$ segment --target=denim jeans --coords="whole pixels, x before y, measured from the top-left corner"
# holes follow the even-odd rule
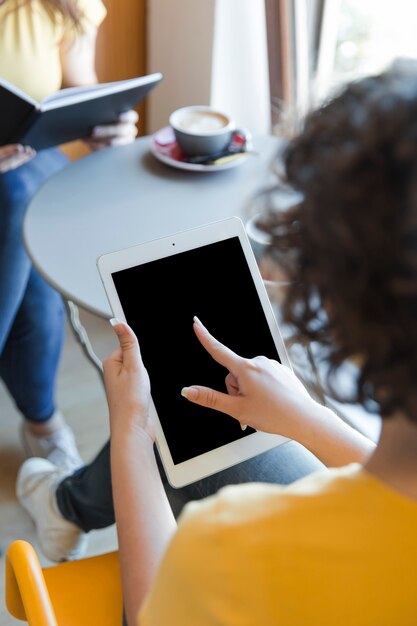
[[[17,407],[26,419],[36,421],[46,421],[55,411],[55,381],[64,339],[64,309],[61,296],[44,281],[32,265],[23,245],[22,224],[28,204],[41,185],[53,174],[66,165],[68,159],[57,149],[40,151],[34,159],[20,167],[0,175],[0,374]]]
[[[262,482],[282,484],[288,484],[311,473],[326,468],[323,464],[300,444],[290,441],[262,454],[185,487],[178,489],[171,487],[168,482],[158,456],[157,458],[163,483],[174,514],[177,518],[186,502],[193,500],[197,500],[213,494],[225,485],[249,482]],[[85,532],[106,527],[115,523],[110,470],[110,443],[107,442],[92,463],[81,468],[62,480],[57,489],[56,495],[59,509],[65,519],[75,524]]]

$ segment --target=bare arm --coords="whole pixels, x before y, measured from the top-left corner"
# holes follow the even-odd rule
[[[120,555],[125,611],[129,626],[136,626],[138,612],[145,596],[151,585],[165,549],[176,528],[176,523],[162,484],[153,449],[154,433],[153,426],[149,418],[149,379],[142,362],[136,337],[127,325],[120,323],[114,326],[121,346],[104,362],[104,375],[110,415],[112,484]]]
[[[60,55],[62,71],[62,87],[67,87],[89,85],[97,83],[98,81],[95,68],[95,54],[97,33],[97,29],[93,29],[85,33],[81,34],[74,39],[68,40],[63,40],[60,47]]]
[[[321,405],[313,400],[315,406],[302,422],[302,428],[297,428],[297,437],[292,437],[308,449],[327,466],[336,467],[345,465],[354,462],[364,463],[375,449],[375,443],[361,433],[344,422],[341,418],[328,408]]]
[[[352,462],[364,462],[376,446],[372,441],[348,425],[328,408],[323,406],[314,400],[291,370],[277,362],[262,356],[251,359],[242,358],[214,338],[198,319],[194,324],[194,329],[198,339],[211,356],[228,370],[226,381],[227,394],[197,385],[183,389],[183,395],[190,401],[227,413],[236,419],[243,425],[249,425],[258,430],[282,435],[301,443],[328,466],[339,466]]]

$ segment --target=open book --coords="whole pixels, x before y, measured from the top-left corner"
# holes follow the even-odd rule
[[[125,80],[82,87],[75,87],[63,89],[44,99],[40,103],[7,81],[0,79],[0,145],[19,143],[32,146],[35,150],[39,150],[89,136],[93,127],[97,125],[116,121],[120,113],[135,108],[144,98],[162,79],[162,74],[155,73],[148,75]]]

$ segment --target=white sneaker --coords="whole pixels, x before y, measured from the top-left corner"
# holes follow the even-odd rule
[[[62,415],[63,425],[51,434],[44,436],[36,436],[30,431],[28,423],[24,421],[21,426],[21,439],[23,448],[27,457],[39,457],[47,459],[59,468],[65,470],[74,470],[84,464],[77,449],[74,435],[71,429],[65,422]]]
[[[64,519],[58,508],[56,497],[56,490],[58,485],[64,477],[68,475],[68,471],[59,470],[54,464],[45,459],[33,457],[25,461],[19,470],[17,478],[16,494],[22,506],[32,518],[36,527],[40,547],[47,558],[56,562],[79,559],[85,554],[88,542],[87,534],[74,524]]]

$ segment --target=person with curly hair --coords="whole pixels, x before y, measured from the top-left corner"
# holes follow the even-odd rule
[[[320,344],[328,369],[328,393],[337,393],[337,372],[348,362],[354,372],[349,400],[355,400],[382,417],[382,431],[375,445],[311,397],[290,369],[266,357],[243,358],[216,340],[196,317],[193,325],[196,339],[226,371],[225,390],[209,389],[189,380],[181,393],[188,401],[219,410],[258,430],[284,435],[301,443],[324,463],[324,467],[286,486],[262,482],[226,486],[203,500],[187,503],[176,523],[162,484],[154,452],[154,428],[149,416],[150,388],[137,339],[127,324],[112,320],[120,345],[103,363],[110,418],[111,475],[116,517],[125,608],[128,626],[246,624],[393,626],[413,626],[417,613],[414,574],[417,549],[417,409],[415,380],[417,343],[417,61],[397,63],[381,74],[354,82],[307,116],[302,129],[289,143],[283,155],[284,182],[299,194],[299,203],[283,211],[268,210],[258,217],[258,226],[270,236],[272,252],[281,273],[284,263],[289,280],[282,313],[297,335]],[[17,483],[22,503],[30,512],[32,494],[49,480],[34,458],[23,465]],[[65,517],[60,497],[55,517]],[[34,520],[41,525],[44,512],[39,507]],[[55,492],[63,486],[59,481],[49,484]],[[44,503],[52,492],[44,490]]]
[[[63,415],[56,406],[56,380],[64,339],[64,309],[61,296],[43,280],[29,260],[22,241],[22,224],[27,207],[32,197],[45,181],[69,162],[58,148],[36,151],[30,146],[13,144],[0,146],[0,376],[22,417],[21,438],[26,455],[49,458],[61,468],[73,468],[82,465],[73,434]],[[97,83],[94,60],[97,31],[107,12],[101,0],[0,0],[0,78],[5,79],[39,101],[62,88]],[[118,123],[96,127],[87,142],[92,149],[131,142],[136,136],[137,112],[124,113]]]

